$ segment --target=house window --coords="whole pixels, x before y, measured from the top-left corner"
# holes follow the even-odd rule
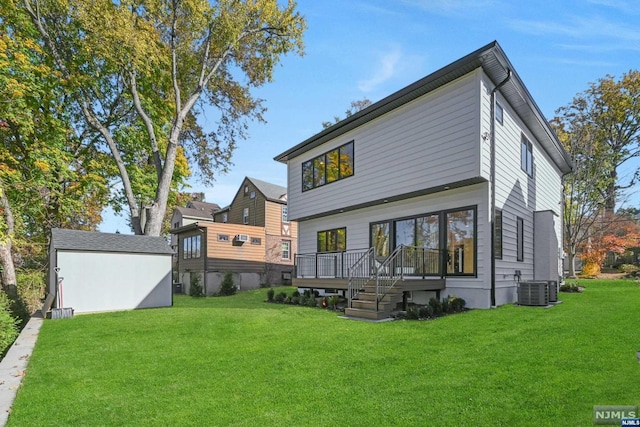
[[[249,208],[244,208],[243,211],[243,224],[249,224]]]
[[[502,125],[503,123],[503,119],[504,111],[502,106],[498,103],[496,103],[495,112],[495,117],[497,122]]]
[[[201,255],[201,234],[196,236],[192,236],[184,238],[183,243],[183,259],[199,258]]]
[[[354,143],[352,141],[344,145],[307,161],[302,164],[302,190],[305,191],[352,176],[354,173]]]
[[[229,235],[223,234],[218,234],[218,241],[223,241],[228,242],[230,237]]]
[[[533,152],[532,143],[522,134],[521,145],[521,167],[529,176],[533,176],[533,155],[532,150]]]
[[[180,226],[180,222],[175,222],[174,224],[174,228],[178,228]]]
[[[321,231],[317,233],[317,244],[318,252],[331,252],[346,251],[346,228],[339,228],[336,229]]]
[[[284,240],[286,241],[282,241],[281,248],[281,258],[284,260],[289,260],[290,258],[290,247],[291,243],[292,242]]]
[[[250,199],[254,199],[255,197],[255,191],[251,191],[250,194]]]
[[[261,238],[253,237],[251,239],[251,244],[256,245],[260,245],[261,243]]]
[[[227,223],[228,221],[228,213],[223,213],[222,216],[222,221],[223,223]]]
[[[281,212],[282,222],[289,222],[288,217],[288,206],[286,205],[282,205],[281,208]]]
[[[524,219],[517,216],[517,261],[524,261]]]
[[[494,242],[494,257],[497,259],[502,259],[503,236],[502,215],[502,210],[498,209],[495,211],[494,224],[494,229],[495,233]]]

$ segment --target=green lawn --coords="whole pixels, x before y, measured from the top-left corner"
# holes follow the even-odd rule
[[[374,324],[341,319],[334,313],[317,309],[263,303],[267,290],[250,291],[233,297],[197,299],[185,296],[177,298],[172,308],[89,315],[45,322],[9,419],[9,426],[113,425],[358,426],[427,426],[461,425],[488,426],[593,426],[593,405],[640,405],[640,366],[636,354],[640,349],[640,286],[632,281],[583,281],[587,288],[583,294],[559,294],[564,303],[549,309],[506,306],[493,310],[476,310],[431,321],[400,321]]]

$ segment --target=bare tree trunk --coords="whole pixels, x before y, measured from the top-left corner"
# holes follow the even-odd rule
[[[17,282],[16,277],[15,268],[12,255],[12,243],[14,232],[14,220],[11,207],[0,182],[0,207],[2,208],[5,222],[7,227],[7,232],[5,236],[0,236],[0,265],[2,269],[0,276],[2,287],[5,291],[13,291]]]
[[[568,277],[570,278],[574,278],[576,277],[575,266],[575,262],[576,254],[572,251],[570,250],[568,254]]]

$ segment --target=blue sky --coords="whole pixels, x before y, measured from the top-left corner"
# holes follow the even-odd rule
[[[632,69],[640,69],[640,9],[634,0],[528,1],[518,2],[498,0],[378,0],[358,1],[338,0],[298,0],[298,10],[306,17],[308,28],[305,37],[305,56],[285,56],[274,73],[274,82],[253,92],[256,96],[265,100],[267,123],[252,123],[249,131],[250,139],[240,142],[233,158],[234,165],[228,174],[218,176],[214,187],[205,187],[194,179],[190,191],[204,191],[206,201],[225,205],[230,203],[245,175],[286,186],[286,166],[274,161],[273,157],[322,130],[321,123],[337,116],[342,117],[352,101],[367,98],[374,102],[439,69],[494,40],[498,41],[545,116],[551,120],[557,108],[567,105],[577,93],[584,91],[590,83],[608,74],[617,78]],[[126,219],[106,212],[100,231],[129,233]],[[629,194],[627,205],[640,207],[637,189]]]

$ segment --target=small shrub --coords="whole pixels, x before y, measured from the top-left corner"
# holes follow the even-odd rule
[[[199,275],[195,275],[191,280],[189,291],[190,296],[195,297],[204,297],[203,287],[200,282],[200,277]]]
[[[640,267],[637,266],[632,264],[624,264],[620,265],[619,270],[624,273],[629,274],[638,273],[636,272],[640,271]]]
[[[228,296],[233,295],[237,292],[237,288],[233,281],[233,276],[232,272],[226,272],[220,287],[219,295],[224,296]]]
[[[285,301],[286,297],[286,293],[285,292],[281,292],[277,294],[274,299],[276,303],[282,303]]]
[[[311,296],[311,291],[308,289],[307,289],[303,291],[303,296],[307,297]]]
[[[10,300],[5,292],[0,292],[0,356],[4,356],[18,335],[17,321],[12,315],[10,309]]]
[[[307,300],[306,306],[311,307],[316,307],[317,305],[316,297],[314,296],[310,296]]]
[[[286,297],[284,301],[287,304],[291,304],[292,302],[292,298],[290,297]]]
[[[410,320],[418,320],[420,316],[419,315],[419,309],[415,306],[411,306],[407,308],[405,319]]]
[[[427,305],[431,306],[433,312],[433,316],[439,316],[443,314],[442,306],[442,302],[433,296],[429,301]]]
[[[454,296],[450,298],[450,306],[451,308],[453,313],[455,313],[463,311],[466,305],[466,301],[464,299]]]
[[[338,295],[334,295],[329,298],[329,307],[333,310],[337,310],[337,308],[339,301],[339,297]]]
[[[450,303],[449,297],[445,298],[443,298],[441,302],[442,312],[442,314],[448,314],[452,312],[451,308]]]
[[[433,308],[429,305],[424,305],[426,306],[421,306],[419,309],[419,317],[425,319],[433,317]]]
[[[296,291],[293,291],[292,296],[293,297],[300,297],[300,292],[298,290],[294,290]]]
[[[559,290],[562,292],[573,293],[577,293],[581,292],[580,288],[577,284],[571,283],[566,283],[561,286]]]
[[[267,301],[269,302],[273,302],[274,298],[275,292],[273,289],[269,289],[267,292]]]
[[[300,297],[298,296],[292,296],[291,299],[291,304],[295,305],[299,305],[300,303]]]

